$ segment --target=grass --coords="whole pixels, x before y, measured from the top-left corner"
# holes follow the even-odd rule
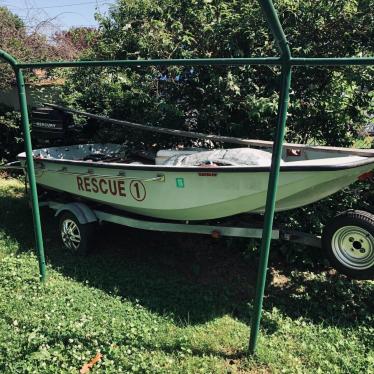
[[[265,299],[261,334],[256,357],[247,357],[246,352],[257,255],[245,256],[239,248],[242,242],[213,241],[204,237],[146,232],[111,226],[104,227],[98,232],[95,250],[88,258],[75,258],[61,250],[57,241],[55,224],[51,212],[43,212],[48,268],[48,282],[42,286],[38,279],[37,259],[33,253],[33,232],[30,213],[20,182],[0,179],[0,373],[75,373],[99,351],[103,356],[103,360],[92,368],[93,373],[365,373],[374,372],[373,282],[350,281],[328,268],[318,274],[302,269],[290,269],[274,251]]]

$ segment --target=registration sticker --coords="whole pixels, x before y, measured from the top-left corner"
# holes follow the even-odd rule
[[[184,188],[184,178],[176,178],[176,187],[179,188]]]

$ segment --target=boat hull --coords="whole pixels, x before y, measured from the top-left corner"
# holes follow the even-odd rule
[[[64,165],[64,162],[43,161],[36,161],[36,175],[37,183],[45,188],[64,192],[82,198],[94,201],[130,212],[151,217],[174,220],[199,220],[216,219],[246,212],[263,213],[265,208],[269,171],[221,171],[207,168],[203,170],[170,168],[163,170],[148,168],[118,167],[114,168],[106,165],[92,166],[72,164]],[[361,175],[373,169],[373,163],[335,170],[315,171],[281,171],[275,211],[283,211],[310,204],[336,192],[354,182]]]

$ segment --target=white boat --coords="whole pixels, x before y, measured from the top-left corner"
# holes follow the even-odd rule
[[[35,165],[37,184],[43,188],[69,194],[73,197],[106,205],[144,216],[173,220],[203,220],[220,218],[247,212],[264,213],[272,150],[268,147],[260,151],[253,148],[239,148],[239,158],[232,149],[227,151],[232,157],[228,158],[223,156],[222,151],[209,152],[197,149],[187,150],[159,151],[154,160],[141,161],[139,157],[129,158],[123,145],[112,144],[86,144],[33,150]],[[359,177],[364,177],[374,169],[374,150],[363,151],[329,147],[294,146],[284,147],[276,206],[276,211],[284,211],[310,204],[336,192],[356,181]],[[25,152],[17,156],[24,167],[26,159]]]

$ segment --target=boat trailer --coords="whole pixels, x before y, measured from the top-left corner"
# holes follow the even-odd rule
[[[60,218],[60,234],[64,246],[71,251],[81,254],[86,254],[89,250],[87,244],[91,241],[92,237],[82,236],[78,226],[93,224],[100,224],[104,222],[112,223],[132,228],[154,231],[208,235],[215,239],[223,237],[231,237],[261,239],[263,232],[263,227],[243,225],[242,226],[226,225],[224,222],[215,224],[197,224],[186,221],[182,223],[171,222],[166,220],[150,219],[147,217],[131,216],[127,213],[122,211],[110,212],[96,208],[82,202],[75,202],[63,203],[55,201],[44,201],[39,204],[40,207],[47,207],[55,211],[55,217],[65,217],[66,213],[70,216],[69,221],[71,230],[66,231],[64,225],[63,218]],[[314,247],[321,248],[321,238],[312,234],[297,231],[277,229],[272,229],[272,239],[278,240],[279,239]]]

